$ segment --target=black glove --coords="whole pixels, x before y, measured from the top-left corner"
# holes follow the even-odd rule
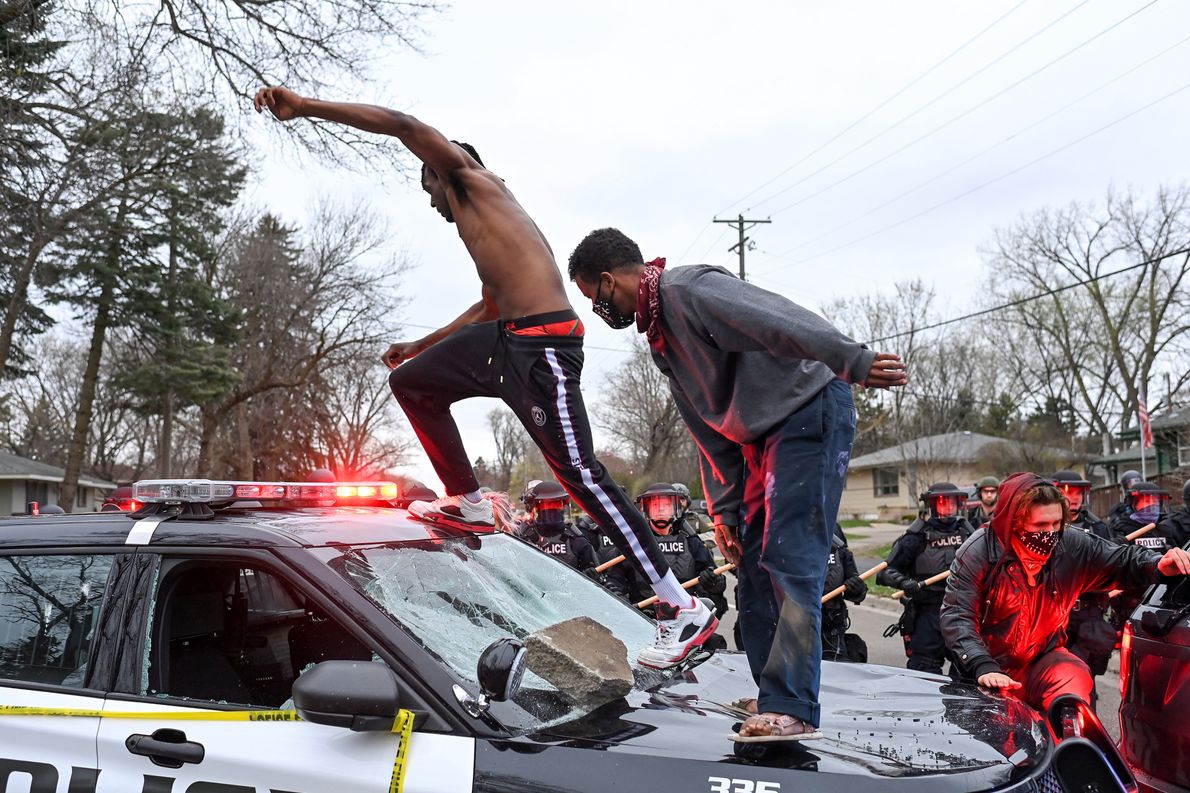
[[[911,598],[918,594],[923,589],[921,582],[913,579],[906,579],[901,588],[905,593],[906,597]]]
[[[594,567],[589,567],[582,570],[582,573],[594,581],[602,586],[608,587],[608,582],[604,574],[600,572]]]
[[[714,569],[709,568],[704,570],[699,574],[698,579],[700,587],[708,594],[720,594],[724,592],[726,588],[726,578],[724,575],[715,573]]]
[[[848,600],[856,604],[860,603],[865,599],[868,589],[866,582],[857,575],[845,580],[843,597]]]

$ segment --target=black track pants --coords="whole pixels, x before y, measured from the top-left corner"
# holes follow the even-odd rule
[[[669,571],[648,522],[595,457],[589,421],[580,389],[583,361],[582,336],[519,335],[510,329],[544,325],[577,318],[572,312],[560,312],[508,322],[501,320],[470,325],[393,370],[388,382],[449,494],[468,493],[479,486],[449,406],[469,397],[495,397],[503,400],[526,428],[561,485],[651,583],[659,581]]]

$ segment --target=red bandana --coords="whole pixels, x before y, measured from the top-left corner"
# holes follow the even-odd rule
[[[661,352],[665,346],[661,335],[660,318],[661,311],[659,289],[660,278],[666,263],[665,258],[658,258],[646,264],[641,274],[637,298],[636,317],[637,330],[646,334],[647,341],[653,350]]]

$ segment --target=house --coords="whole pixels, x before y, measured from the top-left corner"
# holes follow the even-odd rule
[[[0,452],[0,515],[25,514],[28,502],[36,502],[40,505],[57,504],[60,487],[65,475],[65,469],[4,452]],[[75,508],[76,512],[96,511],[102,503],[105,495],[116,487],[115,483],[84,475],[79,480]]]
[[[1036,464],[1024,466],[1050,471],[1073,464],[1074,456],[1069,450],[1042,448],[1018,441],[967,431],[960,431],[922,437],[854,458],[850,462],[839,512],[840,518],[896,519],[917,513],[919,496],[931,483],[943,481],[952,482],[960,488],[973,489],[976,480],[988,475],[1001,476],[1004,470],[1018,470],[1030,459]]]
[[[1152,476],[1182,469],[1190,470],[1190,406],[1175,409],[1151,418],[1151,427],[1155,446],[1145,451],[1145,473]],[[1111,484],[1117,483],[1120,472],[1131,469],[1141,471],[1140,426],[1133,426],[1117,435],[1122,442],[1131,442],[1129,447],[1091,461],[1095,465],[1103,466],[1106,470],[1107,478]]]

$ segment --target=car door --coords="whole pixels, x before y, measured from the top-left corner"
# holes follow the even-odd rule
[[[99,712],[105,696],[100,683],[88,688],[88,661],[95,644],[96,630],[114,556],[90,553],[56,552],[35,554],[9,554],[0,556],[0,793],[55,793],[60,790],[82,793],[93,790],[96,774],[96,736],[99,718],[52,715],[63,711]]]
[[[333,660],[382,663],[360,631],[350,629],[316,600],[288,570],[253,559],[165,557],[150,600],[149,628],[139,649],[141,673],[136,695],[112,695],[97,735],[101,793],[247,793],[257,791],[384,793],[390,789],[402,739],[391,732],[354,732],[346,728],[276,718],[268,713],[246,719],[233,711],[291,710],[291,688],[298,676],[318,663]],[[475,741],[469,737],[413,732],[402,765],[404,793],[471,790]]]

